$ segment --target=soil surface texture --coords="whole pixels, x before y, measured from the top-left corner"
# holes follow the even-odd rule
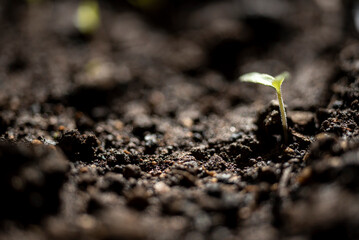
[[[209,1],[145,0],[99,0],[101,22],[93,33],[81,33],[74,23],[80,1],[62,0],[25,1],[21,0],[1,0],[0,8],[0,239],[23,240],[143,240],[232,240],[236,239],[273,240],[359,239],[359,45],[358,32],[359,4],[353,0],[213,0]],[[288,117],[289,141],[285,144],[275,92],[271,87],[239,82],[238,75],[253,71],[275,75],[288,70],[292,76],[283,83],[282,89]]]

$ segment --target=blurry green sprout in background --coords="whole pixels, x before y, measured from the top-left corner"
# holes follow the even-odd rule
[[[76,14],[75,21],[75,25],[78,30],[83,34],[89,35],[94,34],[95,31],[99,28],[100,24],[100,14],[99,5],[97,1],[95,0],[82,0],[79,5]]]
[[[249,73],[242,75],[239,79],[243,82],[251,82],[273,87],[276,91],[281,115],[281,119],[283,128],[284,139],[286,144],[288,141],[288,135],[287,131],[288,131],[286,114],[283,101],[281,90],[281,86],[284,80],[290,76],[288,72],[284,72],[279,75],[274,77],[270,75],[266,74],[256,73],[258,72],[251,72],[253,73]]]
[[[83,34],[88,35],[94,34],[95,31],[99,28],[101,20],[100,13],[99,5],[97,0],[82,0],[79,5],[76,14],[75,21],[75,25],[79,32]],[[150,11],[158,9],[162,7],[166,0],[126,0],[133,6],[141,9]],[[30,3],[43,1],[41,0],[27,0]]]

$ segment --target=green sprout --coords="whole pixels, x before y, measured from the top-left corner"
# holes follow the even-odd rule
[[[75,21],[75,25],[77,28],[82,34],[91,35],[97,30],[100,25],[100,14],[99,5],[97,1],[95,0],[82,0],[79,5],[77,11]]]
[[[281,119],[283,130],[285,143],[288,143],[288,130],[286,114],[283,101],[281,90],[281,86],[284,80],[290,76],[288,72],[284,72],[274,77],[270,75],[266,74],[256,73],[258,72],[251,72],[253,73],[248,73],[241,76],[239,77],[240,81],[244,82],[248,82],[257,83],[275,88],[277,95],[281,115]]]

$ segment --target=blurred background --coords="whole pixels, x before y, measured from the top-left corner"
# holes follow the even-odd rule
[[[205,114],[217,113],[242,103],[256,102],[262,104],[273,98],[271,89],[239,84],[236,80],[240,74],[253,71],[275,74],[285,70],[292,72],[292,80],[284,85],[288,105],[295,109],[311,109],[328,101],[328,96],[319,89],[326,89],[336,73],[337,50],[347,38],[356,34],[354,21],[357,8],[356,2],[335,0],[241,0],[221,1],[115,0],[93,1],[2,0],[0,6],[0,73],[1,85],[0,102],[3,106],[8,104],[28,106],[40,102],[58,102],[73,105],[93,118],[100,118],[112,114],[123,115],[126,111],[123,101],[130,102],[142,98],[148,103],[144,108],[157,115],[178,115],[179,108],[192,106]]]

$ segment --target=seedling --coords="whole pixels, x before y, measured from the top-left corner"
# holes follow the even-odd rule
[[[87,35],[91,35],[99,28],[100,24],[100,14],[99,5],[97,1],[95,0],[82,0],[79,5],[76,14],[75,21],[75,25],[79,31],[83,34]]]
[[[281,115],[281,120],[282,124],[285,143],[288,143],[288,131],[286,114],[283,101],[281,90],[281,86],[284,80],[290,76],[288,72],[284,72],[274,77],[270,75],[266,74],[256,73],[258,72],[251,72],[253,73],[249,73],[242,75],[239,79],[243,82],[247,82],[258,83],[264,85],[273,87],[276,91]]]

